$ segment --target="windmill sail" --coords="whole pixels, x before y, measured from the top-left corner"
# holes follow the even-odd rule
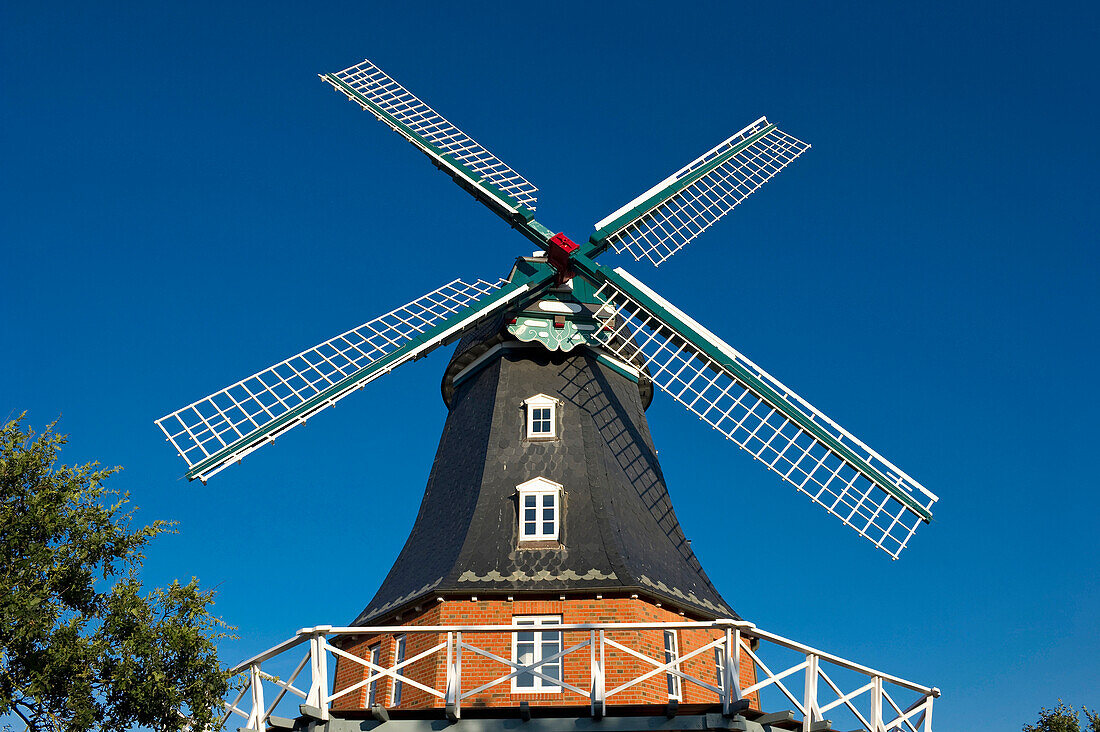
[[[658,266],[699,235],[808,149],[810,145],[783,132],[762,117],[597,223],[591,239],[594,244],[613,247],[617,252],[630,254],[637,260],[646,259]]]
[[[523,177],[368,60],[335,73],[321,75],[322,79],[343,93],[430,157],[437,166],[499,214],[511,221],[516,215],[529,220],[536,206],[538,189]]]
[[[188,465],[187,478],[206,481],[209,477],[344,397],[356,389],[404,363],[449,342],[472,325],[515,300],[533,287],[531,279],[518,279],[510,283],[478,280],[470,285],[458,279],[414,301],[326,341],[155,421]]]
[[[597,295],[606,304],[600,316],[609,322],[599,337],[606,347],[628,362],[645,365],[653,383],[860,534],[896,559],[921,522],[929,522],[936,496],[759,367],[621,269],[612,271],[597,265],[596,279],[603,281]]]

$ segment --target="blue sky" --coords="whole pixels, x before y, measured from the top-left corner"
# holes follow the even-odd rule
[[[935,717],[940,730],[1015,729],[1057,699],[1100,706],[1096,455],[1098,287],[1096,6],[1086,4],[681,3],[524,6],[515,3],[258,5],[195,2],[182,5],[6,3],[0,11],[0,344],[0,414],[27,412],[34,426],[55,419],[73,436],[64,458],[125,465],[115,487],[130,491],[143,519],[176,518],[180,531],[150,548],[145,577],[154,584],[194,575],[219,591],[217,611],[241,630],[223,649],[228,662],[270,646],[303,626],[348,621],[367,603],[399,550],[416,512],[446,412],[437,392],[445,353],[404,367],[203,486],[178,479],[184,466],[164,443],[153,419],[453,279],[500,276],[531,247],[430,167],[418,153],[316,78],[369,57],[540,187],[539,221],[580,241],[599,219],[762,113],[814,149],[660,270],[609,255],[940,495],[935,518],[897,562],[890,561],[666,398],[657,397],[648,415],[681,523],[716,585],[743,616],[773,631],[944,690]]]

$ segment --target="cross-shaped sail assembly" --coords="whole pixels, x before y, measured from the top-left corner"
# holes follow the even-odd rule
[[[659,265],[700,235],[810,147],[761,117],[596,224],[588,243],[579,246],[535,221],[536,187],[373,64],[364,62],[321,78],[413,144],[452,179],[549,255],[543,259],[519,259],[508,281],[454,282],[161,418],[157,423],[188,465],[187,478],[206,479],[370,381],[492,319],[536,304],[574,277],[586,281],[600,307],[590,347],[628,365],[835,516],[895,559],[906,546],[919,524],[930,521],[935,495],[726,343],[621,269],[611,270],[593,260],[609,248]],[[557,312],[575,312],[559,302]]]

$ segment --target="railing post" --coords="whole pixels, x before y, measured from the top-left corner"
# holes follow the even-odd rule
[[[601,716],[606,716],[606,697],[607,699],[606,686],[607,670],[605,654],[606,643],[605,642],[605,630],[601,629],[599,633],[600,646],[599,659],[601,674],[599,689],[600,711]]]
[[[937,691],[939,690],[934,688],[933,693],[927,697],[927,703],[924,720],[924,727],[923,732],[932,732],[932,718],[933,702]]]
[[[264,730],[263,720],[265,709],[265,704],[263,694],[262,678],[260,675],[260,668],[259,664],[251,664],[250,671],[251,702],[252,706],[248,720],[246,729],[253,730]]]
[[[596,719],[600,719],[604,716],[605,706],[605,686],[603,662],[603,632],[601,628],[599,636],[599,655],[597,659],[596,636],[596,630],[590,630],[590,663],[591,673],[590,702],[591,716]]]
[[[448,631],[447,636],[445,693],[445,713],[449,720],[456,721],[460,716],[458,682],[455,663],[455,640],[453,631]]]
[[[326,633],[332,626],[317,626],[310,637],[310,658],[311,680],[310,688],[305,703],[320,710],[322,720],[329,720],[329,706],[328,697],[329,687],[327,661],[327,653],[325,649],[325,641]]]
[[[733,645],[732,652],[732,668],[731,675],[732,681],[731,685],[733,701],[740,701],[742,697],[741,676],[741,658],[742,636],[740,627],[735,627],[732,632],[732,641]]]
[[[456,718],[461,716],[462,680],[462,668],[463,638],[462,631],[456,632],[455,675],[455,692],[454,701]]]
[[[871,717],[871,721],[873,728],[870,732],[884,732],[882,713],[882,680],[880,676],[874,676],[872,680]]]
[[[722,707],[724,716],[731,716],[733,686],[732,681],[732,658],[733,628],[726,627],[724,633],[724,640],[722,658]]]
[[[817,699],[817,688],[819,665],[819,660],[816,654],[807,654],[807,666],[805,672],[805,679],[803,705],[804,716],[803,723],[803,732],[810,732],[813,723],[818,720],[820,716],[819,705]]]

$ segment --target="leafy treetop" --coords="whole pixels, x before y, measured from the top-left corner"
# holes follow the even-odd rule
[[[1054,709],[1041,708],[1038,722],[1034,725],[1026,724],[1022,727],[1023,732],[1081,732],[1079,717],[1075,709],[1060,700]],[[1089,726],[1087,732],[1100,732],[1100,713],[1092,711],[1085,707],[1081,707]]]
[[[133,509],[127,509],[128,497],[104,487],[104,482],[121,468],[101,469],[97,462],[78,466],[57,465],[58,452],[68,439],[53,432],[53,423],[40,434],[24,426],[22,416],[3,425],[0,439],[0,715],[17,714],[31,730],[56,731],[117,730],[140,726],[168,730],[211,725],[227,687],[227,675],[219,666],[215,644],[230,629],[210,612],[214,592],[200,590],[196,579],[144,592],[138,574],[143,560],[142,549],[154,537],[174,527],[163,520],[133,531],[130,527]]]

